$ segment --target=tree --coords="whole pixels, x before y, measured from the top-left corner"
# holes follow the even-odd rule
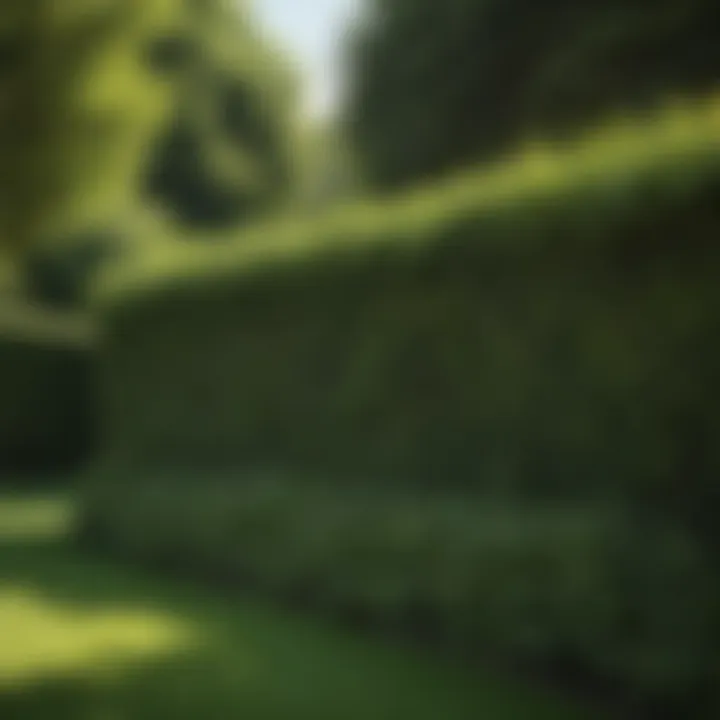
[[[165,115],[162,125],[146,143],[133,177],[124,176],[126,192],[111,205],[81,202],[72,213],[54,223],[45,240],[26,252],[23,265],[25,287],[38,303],[76,307],[83,305],[87,287],[101,266],[142,249],[129,235],[140,233],[148,251],[179,222],[189,231],[231,224],[274,206],[289,189],[293,169],[293,78],[276,52],[263,41],[247,13],[239,13],[223,0],[174,0],[166,21],[148,28],[132,53],[142,87],[155,89],[159,83],[170,91],[172,113]],[[144,222],[151,215],[168,217],[168,222]],[[105,74],[104,81],[112,93],[111,79]],[[137,111],[131,103],[126,110]]]
[[[151,78],[140,70],[138,59],[153,34],[165,32],[179,19],[176,0],[61,0],[25,0],[1,4],[0,12],[0,242],[7,253],[15,256],[53,233],[53,228],[81,210],[86,215],[101,212],[129,196],[151,135],[170,104],[172,89],[162,78]]]
[[[166,247],[176,241],[176,230],[162,215],[143,205],[137,205],[126,212],[104,218],[96,225],[84,225],[74,228],[58,229],[58,234],[52,242],[39,244],[29,249],[23,256],[23,292],[35,302],[45,306],[73,310],[82,309],[86,303],[88,291],[98,272],[109,264],[130,260],[141,255],[151,254],[161,247]],[[2,287],[2,269],[0,265],[0,292]]]
[[[351,84],[344,122],[363,162],[368,180],[378,189],[390,189],[427,180],[463,165],[496,158],[528,135],[549,133],[558,128],[574,128],[613,110],[644,108],[670,93],[713,86],[720,71],[720,6],[713,0],[589,0],[581,3],[567,0],[372,0],[365,21],[354,30],[349,51]]]
[[[274,206],[287,196],[293,181],[294,163],[293,159],[295,78],[279,53],[268,44],[252,24],[250,15],[243,6],[231,6],[218,0],[204,0],[191,6],[192,57],[182,71],[182,98],[174,122],[167,130],[150,162],[145,186],[147,195],[172,212],[179,222],[196,229],[215,228],[236,224]]]
[[[708,0],[681,2],[674,0],[656,0],[651,7],[646,3],[616,3],[606,6],[596,19],[559,46],[535,76],[526,107],[527,114],[538,127],[562,131],[579,124],[585,124],[602,114],[607,107],[632,111],[645,110],[677,93],[701,93],[716,85],[720,72],[720,5]]]

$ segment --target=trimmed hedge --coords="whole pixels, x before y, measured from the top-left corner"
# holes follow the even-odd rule
[[[714,109],[653,130],[650,126],[613,143],[601,137],[579,151],[546,159],[547,172],[532,173],[532,164],[494,173],[437,195],[377,207],[369,235],[350,221],[320,224],[311,244],[300,227],[294,248],[280,227],[276,239],[264,227],[265,255],[253,237],[226,250],[182,254],[159,272],[151,262],[118,284],[100,306],[107,331],[102,356],[106,380],[109,452],[133,465],[257,466],[267,464],[349,479],[487,487],[489,483],[524,494],[627,493],[674,505],[679,482],[709,493],[704,480],[718,471],[718,452],[711,443],[719,424],[708,398],[719,380],[717,203],[720,174],[719,113]],[[509,182],[489,185],[505,173]]]
[[[432,268],[439,256],[457,260],[457,252],[462,248],[463,256],[482,264],[495,263],[514,263],[519,257],[531,260],[539,253],[564,250],[584,254],[586,250],[608,251],[627,244],[613,235],[666,202],[673,206],[694,200],[696,190],[706,188],[718,174],[720,143],[720,94],[703,102],[676,106],[651,119],[619,122],[571,145],[533,144],[503,163],[469,172],[392,199],[373,198],[333,209],[321,217],[303,221],[292,215],[283,221],[258,223],[222,244],[220,235],[213,235],[214,244],[189,243],[177,245],[171,254],[164,246],[153,256],[108,274],[97,289],[96,299],[106,314],[125,315],[162,301],[168,304],[199,291],[205,296],[238,288],[275,291],[287,284],[327,277],[340,287],[352,276],[362,283],[365,273]]]
[[[64,316],[15,305],[0,307],[0,482],[31,474],[61,474],[77,468],[91,452],[95,427],[94,406],[95,396],[93,358],[89,333],[84,325]]]
[[[673,702],[683,718],[715,687],[717,660],[717,577],[698,542],[686,531],[647,516],[640,521],[613,505],[512,502],[447,493],[433,495],[357,486],[350,488],[304,478],[250,473],[228,477],[151,473],[131,476],[111,473],[95,478],[86,496],[83,542],[94,548],[117,553],[158,569],[178,571],[328,615],[359,626],[412,637],[438,650],[525,667],[544,674],[560,670],[569,674],[560,678],[580,692],[602,682],[605,702],[626,701],[629,686],[637,714],[658,698],[670,713]]]
[[[720,109],[716,101],[672,110],[654,122],[612,131],[565,150],[528,152],[518,160],[408,197],[351,207],[313,223],[263,225],[227,247],[181,249],[109,277],[97,299],[106,330],[101,351],[105,422],[101,461],[108,474],[88,495],[88,532],[149,557],[161,552],[254,573],[271,586],[276,560],[280,575],[297,572],[317,593],[341,586],[344,600],[368,608],[379,602],[367,593],[425,565],[432,546],[446,553],[439,566],[457,569],[459,600],[467,614],[436,608],[445,581],[430,572],[412,592],[448,623],[460,622],[462,641],[523,657],[549,653],[557,637],[574,660],[599,671],[610,666],[635,687],[688,689],[718,660],[719,446],[716,398],[720,397],[720,246]],[[415,494],[435,494],[421,521],[451,526],[440,507],[445,496],[460,496],[468,512],[454,537],[397,554],[380,516],[398,520]],[[299,569],[313,527],[325,517],[305,477],[331,478],[330,538],[318,542],[336,556],[322,578]],[[291,484],[256,511],[248,479],[259,468],[268,468]],[[489,522],[488,502],[507,506],[508,547],[478,529]],[[379,498],[349,540],[344,519],[356,506],[358,487]],[[238,479],[213,506],[207,478],[221,474]],[[570,507],[565,518],[549,521],[542,507]],[[189,476],[172,491],[153,477]],[[574,515],[587,522],[586,530],[569,530]],[[548,588],[531,585],[539,566]],[[347,549],[357,540],[366,550]]]

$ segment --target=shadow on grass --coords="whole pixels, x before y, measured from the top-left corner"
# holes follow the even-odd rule
[[[129,566],[81,554],[66,542],[62,524],[47,505],[36,517],[54,518],[56,532],[4,533],[0,506],[0,719],[5,720],[165,720],[233,720],[238,717],[253,720],[455,720],[555,720],[590,719],[592,715],[553,695],[530,689],[499,674],[456,667],[371,638],[356,637],[325,626],[322,622],[293,616],[257,602],[218,597],[199,586],[159,578]]]

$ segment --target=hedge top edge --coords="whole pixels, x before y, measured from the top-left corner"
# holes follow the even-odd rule
[[[529,143],[507,161],[492,166],[476,168],[399,196],[365,199],[333,209],[320,218],[304,219],[289,217],[261,222],[220,244],[165,243],[103,275],[93,289],[93,298],[100,309],[136,302],[170,292],[230,280],[235,285],[268,275],[302,274],[325,261],[352,266],[360,258],[370,261],[375,257],[393,255],[403,262],[443,244],[448,224],[486,221],[489,231],[471,241],[477,252],[512,252],[513,247],[527,247],[528,237],[520,228],[531,224],[542,231],[543,215],[549,211],[585,221],[637,213],[636,204],[626,202],[637,190],[651,190],[656,200],[670,201],[720,171],[720,92],[696,101],[675,102],[650,118],[622,119],[589,132],[580,140],[560,147],[537,141]],[[542,243],[548,234],[533,232],[529,242]]]

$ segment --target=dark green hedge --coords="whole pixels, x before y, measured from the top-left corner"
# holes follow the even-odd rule
[[[452,653],[545,670],[553,663],[577,673],[573,681],[599,679],[620,698],[630,681],[639,710],[655,698],[677,703],[684,713],[715,683],[717,660],[717,584],[706,555],[688,532],[648,516],[641,519],[609,504],[545,504],[484,499],[456,493],[430,494],[363,487],[348,488],[298,477],[246,474],[244,478],[184,475],[155,474],[107,475],[86,494],[84,543],[114,551],[156,568],[193,574],[245,592],[255,592],[377,630],[410,636]]]
[[[2,307],[0,314],[0,478],[4,481],[15,481],[19,476],[65,473],[80,465],[91,451],[96,424],[94,415],[95,405],[94,370],[90,339],[85,329],[61,316],[43,313],[31,308],[9,310]]]
[[[531,640],[512,640],[529,623],[542,654],[556,634],[580,658],[597,668],[610,665],[635,684],[648,677],[655,689],[701,678],[718,639],[717,595],[720,445],[717,400],[720,395],[720,114],[713,103],[665,115],[653,123],[600,135],[575,148],[548,155],[538,154],[402,199],[349,208],[313,224],[261,226],[226,248],[184,250],[112,277],[98,300],[106,328],[101,354],[105,424],[102,457],[119,499],[94,502],[95,530],[144,555],[156,552],[155,539],[165,521],[165,550],[186,557],[232,557],[238,568],[270,579],[273,566],[294,569],[314,523],[324,517],[310,500],[268,501],[267,514],[255,516],[242,484],[255,468],[268,468],[285,479],[332,478],[331,523],[339,523],[359,486],[375,493],[390,518],[402,517],[390,494],[460,495],[467,507],[467,528],[487,523],[486,502],[506,503],[509,549],[482,533],[450,543],[444,562],[457,568],[460,599],[480,629],[460,633],[470,643],[493,643],[510,654],[533,655]],[[411,556],[398,555],[371,512],[360,525],[361,543],[373,543],[372,553],[344,558],[344,529],[326,542],[340,553],[325,581],[308,574],[313,589],[341,583],[346,602],[375,603],[364,595],[377,585],[376,572],[393,579]],[[202,511],[208,477],[218,473],[236,477],[238,503],[228,527]],[[590,532],[609,510],[624,518],[616,534],[606,523],[588,543],[537,514],[550,505],[571,507]],[[150,480],[176,472],[195,479],[196,486],[173,497]],[[442,581],[429,575],[418,596],[432,603]],[[548,591],[525,586],[539,566]],[[135,478],[156,496],[135,496]],[[508,612],[495,628],[484,615]],[[177,516],[175,503],[188,502],[188,515]],[[208,546],[190,528],[214,537]]]
[[[720,159],[716,137],[698,120],[696,133],[645,129],[639,139],[655,138],[654,152],[644,146],[623,165],[600,153],[607,139],[557,160],[564,172],[554,183],[533,185],[531,167],[506,171],[518,184],[489,187],[481,175],[475,204],[470,181],[420,207],[411,202],[377,206],[366,245],[358,243],[349,220],[321,223],[311,244],[300,227],[296,246],[278,241],[274,261],[271,229],[263,229],[269,250],[252,246],[194,254],[194,271],[182,264],[145,278],[141,270],[104,303],[106,336],[102,360],[106,381],[109,450],[132,465],[222,466],[271,465],[366,482],[420,482],[548,496],[621,494],[675,508],[679,488],[705,508],[715,494],[706,481],[717,473],[720,457],[713,441],[719,427],[711,392],[719,383],[718,198]],[[345,234],[323,237],[333,227]]]

